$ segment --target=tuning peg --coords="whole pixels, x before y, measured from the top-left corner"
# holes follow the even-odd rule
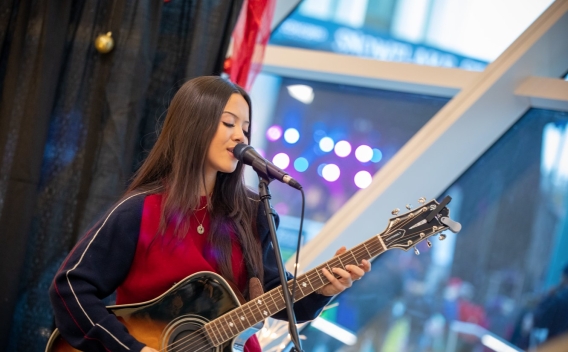
[[[414,252],[417,256],[418,255],[420,254],[419,250],[415,247],[414,248]]]
[[[442,241],[447,237],[445,234],[440,234],[439,236],[439,240]]]
[[[411,210],[412,206],[411,208],[411,204],[406,204],[405,208],[406,206],[406,209]]]
[[[391,211],[392,215],[396,215],[398,214],[400,210],[399,208],[395,208],[392,212]]]
[[[431,248],[432,246],[432,244],[429,239],[427,242],[428,247]]]
[[[422,197],[418,199],[418,201],[420,204],[424,204],[426,201],[425,197]]]

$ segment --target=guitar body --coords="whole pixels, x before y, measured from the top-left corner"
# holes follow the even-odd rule
[[[143,303],[112,306],[107,307],[128,330],[131,335],[139,341],[157,350],[172,352],[208,351],[222,352],[243,351],[245,341],[263,326],[261,322],[243,332],[234,339],[227,342],[220,346],[215,347],[205,334],[195,333],[189,343],[187,336],[200,329],[206,323],[240,306],[239,300],[226,281],[217,274],[210,272],[200,272],[189,276],[155,299]],[[46,352],[58,352],[79,351],[72,347],[64,340],[56,329],[48,341]]]

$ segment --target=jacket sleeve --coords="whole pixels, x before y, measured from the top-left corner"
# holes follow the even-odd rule
[[[273,245],[271,241],[268,224],[262,202],[259,205],[257,219],[257,227],[261,242],[263,254],[264,272],[264,286],[265,292],[281,285]],[[333,297],[321,295],[314,292],[308,295],[302,299],[294,303],[294,310],[297,322],[300,323],[315,319],[320,313],[325,305],[328,304]],[[271,316],[273,318],[283,320],[287,320],[287,314],[285,309]],[[279,217],[274,210],[275,218],[275,222],[277,229],[279,224]],[[293,275],[286,271],[287,280],[293,279]]]
[[[56,274],[49,290],[50,299],[54,312],[56,324],[61,334],[70,345],[80,350],[91,351],[139,351],[145,346],[130,335],[125,327],[105,307],[101,300],[115,291],[128,274],[136,249],[139,234],[144,196],[131,196],[120,202],[91,230],[76,244]]]

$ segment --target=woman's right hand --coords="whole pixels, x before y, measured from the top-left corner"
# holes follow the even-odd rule
[[[150,347],[146,346],[139,352],[160,352]]]

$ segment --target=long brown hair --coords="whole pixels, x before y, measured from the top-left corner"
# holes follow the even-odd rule
[[[188,81],[176,93],[169,108],[159,137],[143,164],[136,173],[128,189],[127,194],[138,191],[149,191],[155,189],[164,194],[160,222],[160,232],[163,236],[168,225],[175,227],[175,235],[179,238],[183,238],[188,230],[190,216],[200,204],[200,186],[205,186],[205,165],[208,148],[217,130],[224,108],[232,94],[240,94],[248,104],[250,120],[249,132],[252,125],[252,114],[250,97],[241,87],[218,76],[203,76]],[[263,271],[262,256],[259,239],[255,235],[254,227],[256,211],[255,204],[248,196],[248,192],[243,180],[243,165],[240,161],[233,173],[218,172],[213,192],[208,196],[208,208],[211,221],[208,240],[222,276],[234,282],[231,260],[232,245],[230,236],[231,232],[235,233],[240,241],[249,277],[256,276],[263,282]]]

